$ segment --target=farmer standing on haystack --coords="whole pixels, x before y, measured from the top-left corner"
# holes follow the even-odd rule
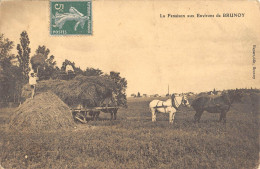
[[[30,72],[29,77],[29,83],[31,87],[32,91],[31,99],[32,97],[32,100],[34,96],[36,91],[36,86],[38,78],[36,73],[32,72]]]

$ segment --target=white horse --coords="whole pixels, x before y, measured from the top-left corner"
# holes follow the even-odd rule
[[[171,98],[165,101],[155,100],[151,101],[149,105],[152,115],[152,121],[155,122],[156,120],[156,114],[159,113],[169,113],[169,122],[172,123],[173,123],[176,111],[177,110],[173,107],[173,103],[174,103],[177,108],[182,104],[186,106],[190,107],[190,105],[186,96],[176,96],[173,102]]]

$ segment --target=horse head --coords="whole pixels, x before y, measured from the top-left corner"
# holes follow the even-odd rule
[[[242,92],[241,91],[236,89],[237,90],[229,90],[222,93],[222,95],[228,104],[230,104],[230,105],[235,102],[242,102],[242,100],[241,100],[243,96]]]
[[[181,96],[177,96],[177,97],[172,98],[172,105],[174,105],[178,107],[181,105],[183,105],[187,107],[191,107],[190,106],[189,102],[186,96],[182,96],[181,98]]]
[[[231,98],[233,101],[234,102],[240,102],[241,104],[242,100],[243,94],[241,90],[235,89],[237,90],[231,90]]]
[[[183,96],[181,101],[181,105],[182,104],[187,107],[191,107],[187,98],[187,96]]]

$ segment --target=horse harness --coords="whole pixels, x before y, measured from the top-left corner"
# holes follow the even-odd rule
[[[214,106],[219,106],[221,105],[215,102],[215,98],[210,97],[210,100],[209,101],[213,103]]]
[[[187,102],[188,101],[184,99],[184,97],[183,95],[181,103],[182,102],[186,107]]]
[[[158,101],[155,107],[156,108],[164,108],[165,113],[166,113],[166,109],[168,106],[163,105],[163,101]],[[162,106],[158,106],[159,102],[162,102]]]
[[[163,101],[158,101],[155,107],[156,108],[164,108],[165,114],[166,112],[166,108],[169,106],[163,105]],[[177,108],[177,104],[180,105],[177,101],[175,97],[174,99],[174,103],[178,103],[175,105]],[[159,102],[162,102],[162,106],[158,106]],[[173,104],[172,107],[174,107]],[[183,100],[184,100],[184,99],[183,98]],[[179,107],[179,106],[178,105],[178,107]]]
[[[177,102],[176,98],[174,98],[176,102],[173,103],[176,103],[176,107],[179,107],[181,105]],[[183,102],[184,98],[183,96],[181,103]]]

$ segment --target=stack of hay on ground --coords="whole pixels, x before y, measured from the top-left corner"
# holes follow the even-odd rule
[[[19,106],[14,114],[11,118],[10,127],[11,129],[15,129],[19,131],[23,131],[36,132],[42,131],[71,128],[75,125],[69,107],[57,96],[51,92],[45,92],[37,95],[34,99],[28,98],[23,104]]]
[[[70,80],[62,80],[58,79],[54,80],[49,80],[41,81],[37,84],[36,89],[36,95],[40,92],[52,91],[54,93],[63,101],[69,106],[72,107],[76,105],[81,104],[85,107],[91,107],[100,106],[103,101],[107,98],[112,96],[112,91],[115,91],[116,86],[114,81],[108,77],[102,76],[95,76],[89,77],[80,75]],[[22,97],[27,98],[31,97],[31,89],[29,84],[23,86]]]

